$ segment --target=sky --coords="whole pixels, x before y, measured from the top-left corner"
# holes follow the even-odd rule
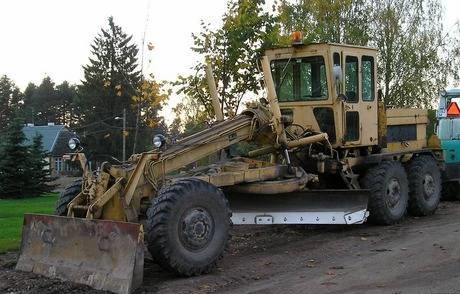
[[[145,34],[146,43],[152,42],[156,48],[152,51],[144,50],[145,70],[154,73],[158,80],[174,80],[178,74],[188,70],[193,64],[196,57],[190,49],[192,45],[191,33],[200,31],[200,20],[203,19],[214,24],[219,24],[226,7],[226,2],[209,0],[195,1],[185,1],[170,0],[166,1],[144,0],[129,1],[113,0],[71,0],[67,1],[47,0],[1,0],[0,5],[0,34],[2,41],[0,48],[0,75],[6,74],[23,90],[30,81],[38,85],[47,74],[57,83],[67,80],[72,83],[78,83],[83,77],[82,65],[87,64],[90,53],[90,45],[102,27],[107,27],[107,17],[113,16],[115,23],[121,26],[126,33],[131,34],[140,48]]]
[[[79,83],[83,76],[82,66],[88,63],[91,43],[102,27],[107,27],[107,17],[113,16],[115,23],[121,26],[126,33],[130,34],[141,49],[145,33],[145,44],[152,42],[155,47],[153,51],[144,50],[144,73],[153,73],[157,80],[175,80],[177,75],[190,73],[190,69],[199,57],[189,49],[193,44],[191,33],[200,31],[200,21],[204,20],[217,28],[221,23],[221,17],[226,9],[226,0],[137,0],[133,1],[111,0],[0,0],[0,7],[0,75],[7,74],[23,91],[30,81],[38,85],[47,74],[58,84],[65,80],[71,83]],[[445,26],[448,30],[459,19],[457,15],[460,10],[460,0],[440,0],[445,8]],[[165,111],[170,112],[171,104]],[[169,118],[169,113],[163,114]]]

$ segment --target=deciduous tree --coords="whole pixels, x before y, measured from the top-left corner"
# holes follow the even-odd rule
[[[201,55],[202,61],[197,63],[194,70],[197,74],[186,76],[180,76],[175,84],[179,86],[178,94],[187,96],[191,101],[187,104],[175,108],[178,117],[185,119],[191,115],[195,118],[200,118],[204,120],[196,124],[185,121],[182,125],[199,125],[213,120],[214,112],[211,106],[209,93],[205,77],[205,58],[209,60],[213,67],[221,105],[225,117],[232,117],[237,113],[242,101],[248,98],[256,96],[261,88],[260,81],[260,73],[258,69],[258,60],[263,49],[271,44],[275,29],[272,18],[269,13],[263,10],[264,0],[255,1],[239,0],[240,1],[229,1],[227,10],[222,19],[222,27],[216,30],[212,29],[205,21],[201,23],[201,32],[192,35],[194,40],[193,51]],[[181,111],[187,109],[188,114]],[[206,116],[201,115],[204,110]]]
[[[376,46],[380,51],[379,69],[380,75],[380,85],[383,90],[385,103],[390,106],[406,107],[413,106],[430,108],[440,90],[446,86],[449,77],[458,76],[459,63],[457,59],[459,50],[458,31],[452,32],[445,32],[443,25],[443,12],[441,3],[437,0],[384,0],[372,2],[373,20],[371,28],[372,33],[370,45]]]

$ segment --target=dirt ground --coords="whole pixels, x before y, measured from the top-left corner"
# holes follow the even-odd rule
[[[230,250],[213,273],[193,278],[179,278],[163,271],[148,258],[145,263],[144,284],[135,293],[355,293],[460,293],[460,202],[443,202],[435,216],[420,218],[409,217],[399,225],[382,227],[369,225],[351,226],[317,226],[301,227],[291,226],[249,227],[234,227]],[[0,293],[105,293],[79,285],[54,279],[48,279],[29,273],[15,272],[13,268],[17,257],[17,253],[0,254]]]

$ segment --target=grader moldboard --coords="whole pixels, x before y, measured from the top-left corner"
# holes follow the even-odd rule
[[[267,50],[261,60],[267,97],[232,119],[220,121],[209,128],[166,146],[162,137],[154,138],[155,150],[133,155],[121,165],[102,164],[98,170],[90,171],[82,150],[72,141],[76,152],[71,155],[73,160],[79,160],[83,168],[83,177],[65,190],[57,203],[56,216],[42,215],[25,215],[20,256],[16,269],[69,280],[118,293],[131,293],[143,282],[144,233],[147,247],[153,258],[163,268],[184,276],[198,275],[212,270],[227,248],[230,226],[248,224],[361,224],[368,218],[377,224],[392,224],[401,221],[407,210],[416,215],[431,215],[438,206],[440,195],[440,170],[443,166],[441,151],[427,147],[425,136],[427,116],[425,111],[414,109],[384,109],[377,90],[377,50],[370,48],[336,44],[296,44],[289,47]],[[262,146],[243,157],[230,158],[205,167],[179,172],[183,167],[243,141],[257,143]],[[211,97],[217,102],[214,80],[208,75]],[[218,103],[214,103],[219,118],[221,113]]]

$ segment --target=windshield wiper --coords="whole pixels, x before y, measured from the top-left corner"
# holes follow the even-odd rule
[[[276,89],[277,94],[278,93],[285,79],[287,74],[286,70],[291,61],[292,57],[292,55],[291,55],[286,63],[286,64],[283,69],[282,71],[282,75],[281,80],[279,84]]]

